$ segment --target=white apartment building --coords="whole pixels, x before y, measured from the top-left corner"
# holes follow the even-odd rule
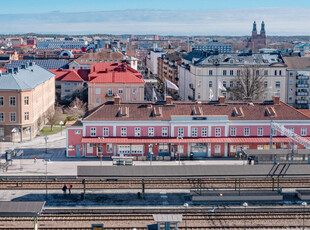
[[[147,55],[146,62],[146,66],[149,71],[150,74],[157,75],[158,73],[158,58],[162,56],[162,55],[166,53],[165,52],[157,51],[149,51],[151,52]]]
[[[272,54],[219,54],[205,57],[198,59],[194,59],[190,64],[186,58],[179,67],[179,93],[182,100],[191,100],[193,99],[202,101],[217,100],[219,96],[224,96],[230,100],[234,100],[233,96],[229,91],[233,88],[235,79],[241,72],[244,67],[248,65],[259,66],[260,74],[264,76],[264,86],[266,90],[262,98],[255,99],[257,100],[271,100],[273,96],[279,96],[282,101],[286,101],[286,67],[281,56]],[[228,91],[223,91],[218,88],[221,83]]]

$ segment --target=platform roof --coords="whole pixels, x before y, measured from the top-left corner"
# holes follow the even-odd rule
[[[32,216],[30,217],[38,216],[40,215],[44,206],[45,202],[38,201],[24,202],[18,202],[4,201],[0,201],[0,215],[1,217],[8,216],[17,217],[21,216],[25,217]]]
[[[256,150],[250,149],[252,150],[244,150],[245,153],[250,156],[254,156],[269,155],[275,155],[273,154],[279,155],[283,155],[292,154],[292,149],[280,149],[262,150]],[[297,149],[299,150],[294,150],[294,156],[298,156],[300,154],[310,154],[310,150],[308,149]]]
[[[175,166],[77,166],[77,174],[79,178],[110,178],[117,179],[134,178],[138,179],[149,178],[266,178],[274,177],[287,178],[306,177],[310,177],[310,165],[282,164],[276,165],[197,165]]]
[[[173,222],[173,223],[177,222],[181,222],[182,220],[182,215],[180,214],[153,214],[154,221],[158,223],[159,222]]]

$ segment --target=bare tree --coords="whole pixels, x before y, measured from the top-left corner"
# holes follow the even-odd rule
[[[75,99],[66,110],[65,112],[70,115],[72,120],[75,119],[77,119],[83,117],[87,110],[87,104],[78,98],[75,98]]]
[[[54,111],[47,114],[47,117],[48,125],[50,125],[51,129],[52,132],[53,130],[54,125],[58,123],[62,118],[63,113],[62,108],[63,107],[57,106],[56,106]]]
[[[262,70],[259,66],[247,65],[241,69],[237,72],[237,76],[235,78],[233,82],[234,84],[233,89],[232,87],[231,92],[237,100],[241,100],[245,98],[250,98],[254,100],[257,100],[262,98],[264,93],[266,89],[264,85],[265,78],[263,74],[263,68]]]

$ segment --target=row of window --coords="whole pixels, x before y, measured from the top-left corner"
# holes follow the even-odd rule
[[[111,88],[109,88],[107,92],[108,96],[112,96],[113,94],[113,89]],[[101,89],[100,88],[96,88],[95,90],[96,94],[100,94],[101,93]],[[137,94],[138,93],[138,89],[137,88],[133,88],[132,91],[133,94]],[[123,88],[119,88],[118,90],[118,94],[123,94]]]
[[[235,71],[233,70],[223,70],[223,76],[228,76],[229,73],[229,76],[234,76]],[[277,76],[282,76],[282,70],[274,70],[274,75]],[[268,70],[264,70],[263,73],[264,76],[268,76],[269,71]],[[241,70],[236,70],[236,75],[239,76],[241,75]],[[209,70],[209,76],[213,76],[213,70]],[[258,69],[256,72],[257,77],[258,76],[260,75],[260,71]]]
[[[281,83],[280,81],[276,81],[275,84],[275,88],[281,88]],[[229,87],[232,88],[234,87],[234,82],[232,81],[229,82]],[[228,86],[227,83],[227,81],[223,81],[222,83],[225,88]],[[268,88],[268,82],[266,81],[264,81],[264,88]],[[213,81],[209,81],[209,87],[212,88],[213,86]],[[201,81],[199,81],[198,84],[199,87],[201,85]]]
[[[141,128],[139,127],[135,127],[134,132],[134,136],[136,137],[140,137],[141,135]],[[148,130],[148,136],[150,137],[154,137],[155,133],[155,131],[154,127],[149,127]],[[191,136],[194,137],[198,137],[198,128],[192,128],[191,131]],[[203,137],[207,137],[208,135],[208,129],[206,128],[201,128],[201,136]],[[243,130],[244,137],[245,136],[250,136],[250,128],[246,126]],[[95,127],[91,127],[90,132],[90,136],[96,137],[97,136],[96,129]],[[167,138],[168,134],[168,127],[163,127],[162,130],[162,136]],[[257,136],[262,136],[264,135],[263,128],[258,126],[257,131]],[[103,136],[108,138],[109,134],[109,128],[105,127],[104,129],[103,127]],[[121,131],[121,136],[125,137],[126,135],[127,137],[127,128],[122,126]],[[184,137],[184,128],[178,128],[178,137]],[[215,128],[215,136],[217,137],[221,137],[221,128]],[[307,128],[302,126],[301,131],[301,136],[307,136]],[[235,127],[231,127],[233,128],[230,128],[230,136],[236,136],[236,131],[237,131]],[[272,131],[274,137],[275,136],[277,135],[277,132],[274,128]],[[290,126],[289,131],[293,133],[294,133],[294,128]]]
[[[10,96],[9,99],[9,105],[12,106],[16,106],[16,97],[12,96]],[[5,102],[5,100],[3,96],[0,96],[0,106],[4,106]],[[25,96],[24,99],[24,105],[29,105],[29,96]]]
[[[95,58],[94,60],[90,59],[84,59],[86,60],[82,59],[79,61],[84,62],[97,62],[97,60]],[[107,61],[113,62],[113,61],[111,58],[110,60],[106,59],[105,58],[104,62],[109,62]],[[99,62],[103,62],[103,60],[101,59],[99,60],[98,61]],[[115,58],[114,62],[118,62],[117,58],[116,60]]]
[[[14,112],[10,112],[10,122],[16,122],[16,113]],[[30,118],[29,113],[30,112],[24,112],[24,119],[25,121],[29,121]],[[0,122],[4,122],[5,121],[5,117],[3,112],[0,112]]]

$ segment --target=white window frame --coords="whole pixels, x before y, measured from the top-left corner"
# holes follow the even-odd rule
[[[208,135],[208,128],[205,128],[205,127],[201,129],[201,136],[203,137],[207,137]]]
[[[215,128],[215,137],[221,137],[221,128]]]
[[[214,149],[214,153],[218,154],[221,153],[221,145],[215,145]]]
[[[244,136],[250,136],[250,128],[249,127],[245,127],[244,130]]]
[[[272,136],[277,136],[277,131],[274,127],[272,130]]]
[[[0,136],[5,136],[4,129],[3,127],[0,127]]]
[[[154,127],[149,127],[148,130],[148,136],[150,137],[154,137],[155,130]]]
[[[127,128],[125,127],[121,127],[121,135],[122,137],[126,137],[127,135]]]
[[[15,107],[16,105],[16,97],[14,96],[10,96],[9,98],[10,102],[9,100],[9,104],[11,107]],[[14,99],[14,105],[12,105],[11,101],[12,103],[12,99]]]
[[[5,121],[5,117],[4,112],[0,112],[0,114],[3,116],[0,116],[0,122],[4,122]]]
[[[25,121],[29,121],[30,119],[30,113],[28,112],[24,112],[24,119]]]
[[[140,137],[141,135],[141,128],[139,127],[135,127],[135,135],[134,133],[135,137]]]
[[[133,88],[132,90],[132,94],[137,94],[138,93],[138,89],[137,88]]]
[[[167,137],[168,135],[168,127],[162,127],[162,135],[163,137]]]
[[[113,151],[113,144],[111,143],[107,143],[106,146],[106,152],[108,153],[112,153]]]
[[[108,96],[113,96],[113,89],[112,88],[108,88],[107,92]]]
[[[96,94],[100,94],[101,93],[101,89],[100,88],[96,88],[95,91]]]
[[[118,90],[118,94],[123,94],[123,88],[119,88]]]
[[[25,96],[24,99],[24,105],[27,106],[29,105],[29,96]]]
[[[257,130],[257,136],[263,136],[263,127],[258,127]]]
[[[307,128],[305,127],[301,127],[301,136],[307,136]]]
[[[81,134],[81,130],[75,130],[75,134]]]
[[[197,137],[198,135],[198,128],[192,128],[192,137]]]
[[[91,127],[90,130],[90,136],[92,137],[96,137],[96,127]]]
[[[103,130],[103,137],[108,137],[109,135],[109,128],[108,127],[104,127]]]
[[[178,137],[184,137],[184,128],[178,128]]]
[[[236,136],[236,127],[231,127],[230,130],[230,136]]]
[[[16,122],[16,113],[14,112],[10,112],[10,122]],[[12,120],[12,116],[14,113],[14,116],[15,120]]]

